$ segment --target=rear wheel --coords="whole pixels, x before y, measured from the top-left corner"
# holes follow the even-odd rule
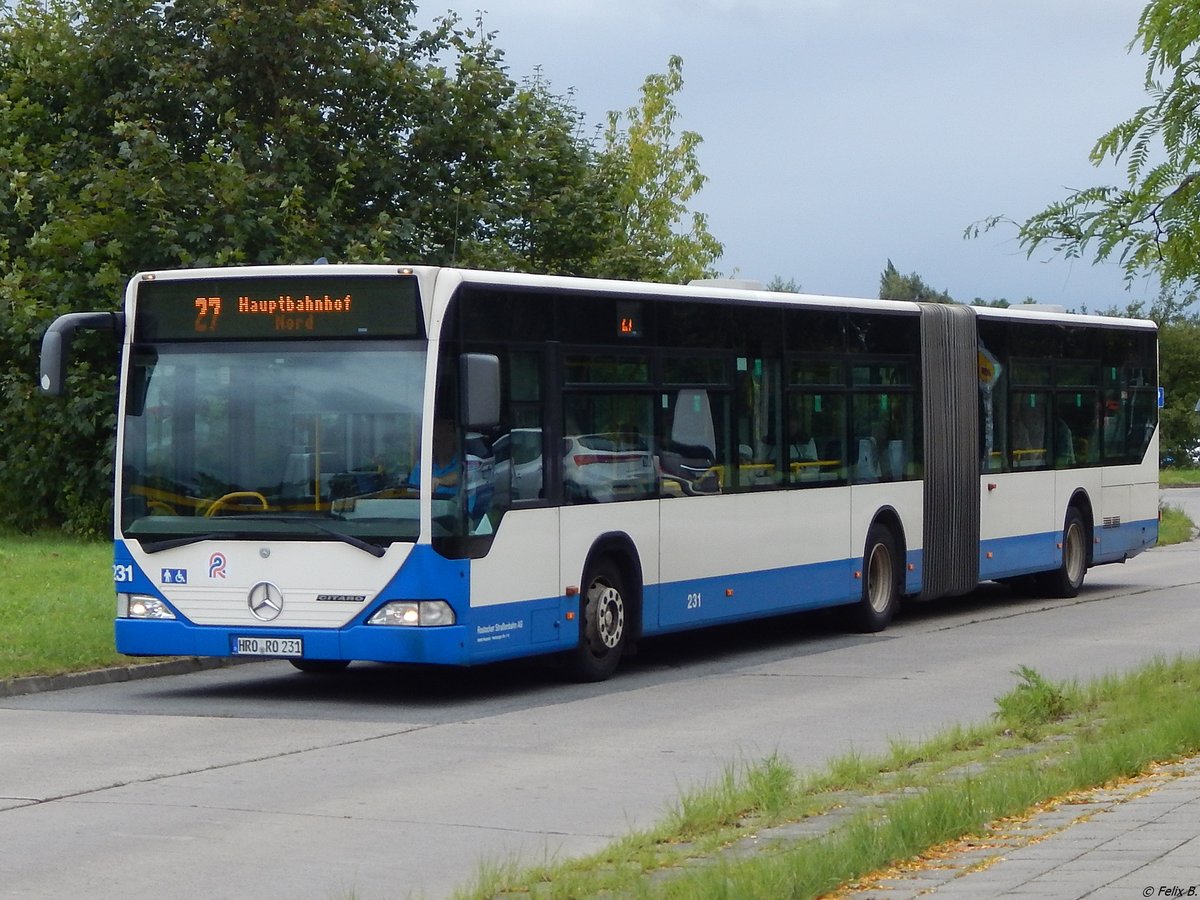
[[[584,580],[585,587],[581,594],[580,625],[580,643],[570,655],[570,672],[577,680],[587,682],[601,681],[610,677],[615,670],[627,645],[630,620],[630,598],[620,569],[610,557],[603,557],[590,567]]]
[[[1058,569],[1036,575],[1038,589],[1047,596],[1061,598],[1076,597],[1083,583],[1087,568],[1087,530],[1082,515],[1076,507],[1070,507],[1067,512],[1063,530],[1061,563]]]
[[[853,609],[853,622],[858,631],[869,633],[881,631],[890,623],[899,604],[901,593],[901,571],[895,537],[889,528],[876,523],[869,529],[865,547],[862,578],[862,597]]]

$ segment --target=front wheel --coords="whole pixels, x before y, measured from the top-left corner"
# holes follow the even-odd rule
[[[868,532],[865,548],[862,577],[862,597],[853,609],[853,622],[857,630],[866,633],[879,632],[886,628],[892,619],[899,604],[901,593],[901,570],[895,538],[891,530],[881,524],[874,524]]]
[[[1037,578],[1037,585],[1045,596],[1058,598],[1071,598],[1076,597],[1083,583],[1087,567],[1087,529],[1078,508],[1072,507],[1067,511],[1062,538],[1062,552],[1060,565],[1057,569],[1039,574]]]
[[[572,675],[577,681],[592,682],[605,680],[613,674],[627,645],[630,622],[630,598],[620,569],[612,559],[607,557],[601,559],[590,568],[584,580],[585,588],[581,595],[580,624],[580,643],[571,653],[569,667]]]

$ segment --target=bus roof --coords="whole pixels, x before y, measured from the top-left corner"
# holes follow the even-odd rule
[[[218,278],[224,276],[255,277],[324,274],[340,271],[349,274],[414,274],[422,278],[485,286],[547,290],[600,292],[614,295],[647,294],[665,298],[719,300],[735,303],[760,304],[764,303],[841,309],[848,308],[918,314],[922,304],[917,302],[803,293],[780,292],[747,286],[747,281],[730,279],[726,287],[719,278],[690,285],[589,278],[576,276],[540,275],[447,267],[414,266],[383,264],[322,264],[254,266],[162,270],[138,273],[130,282],[154,279]],[[1034,322],[1055,322],[1155,330],[1158,326],[1150,320],[1065,312],[1054,309],[1018,305],[1005,308],[970,306],[979,317],[999,319],[1022,319]]]

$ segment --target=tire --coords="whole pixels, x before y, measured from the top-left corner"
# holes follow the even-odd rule
[[[883,525],[876,523],[868,531],[863,561],[862,586],[862,595],[852,612],[853,625],[859,632],[872,633],[884,630],[891,621],[899,605],[902,592],[901,583],[902,572],[895,538],[891,530]]]
[[[307,674],[324,675],[334,674],[344,671],[350,664],[349,660],[294,659],[289,661],[296,669]]]
[[[596,682],[605,680],[613,674],[627,646],[631,620],[631,601],[622,572],[611,557],[603,557],[590,567],[584,580],[585,587],[580,596],[580,638],[578,646],[569,654],[569,670],[574,679],[581,682]]]
[[[1045,596],[1057,598],[1073,598],[1077,595],[1083,583],[1087,569],[1088,557],[1088,531],[1081,513],[1075,506],[1067,509],[1062,536],[1062,555],[1059,567],[1055,570],[1037,574],[1036,581],[1040,592]]]

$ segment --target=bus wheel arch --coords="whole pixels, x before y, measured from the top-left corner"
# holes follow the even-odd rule
[[[1095,518],[1090,498],[1085,490],[1079,489],[1074,493],[1068,506],[1068,511],[1072,508],[1077,509],[1082,519],[1085,535],[1086,567],[1090,568],[1093,564],[1094,548],[1094,538]]]
[[[606,535],[595,543],[588,555],[583,569],[579,597],[579,644],[568,653],[569,672],[578,681],[592,682],[604,680],[611,676],[640,633],[643,589],[641,564],[632,542],[626,535]]]
[[[1083,491],[1077,491],[1066,508],[1061,536],[1061,561],[1056,569],[1040,573],[1036,577],[1036,584],[1040,592],[1046,596],[1068,599],[1077,596],[1093,557],[1093,538],[1094,522],[1090,500]]]
[[[905,544],[903,528],[894,510],[886,509],[878,512],[866,534],[861,575],[862,589],[861,597],[851,610],[854,627],[860,632],[871,633],[882,631],[890,623],[898,608],[904,591],[904,574]]]
[[[872,523],[872,527],[881,526],[890,530],[895,543],[895,548],[897,555],[897,564],[899,571],[901,596],[905,594],[905,577],[907,554],[907,542],[905,530],[899,514],[892,506],[885,506],[878,510]]]

